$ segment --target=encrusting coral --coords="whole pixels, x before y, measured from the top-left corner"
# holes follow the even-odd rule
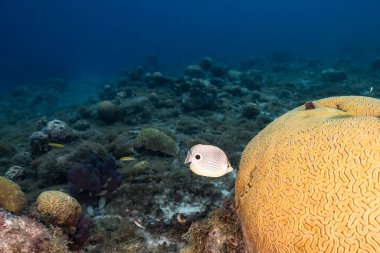
[[[4,211],[0,210],[0,252],[3,253],[68,253],[67,242],[60,229],[56,227],[46,227],[34,219],[23,216],[14,216]]]
[[[348,96],[346,97],[334,97],[310,102],[287,113],[273,122],[252,139],[245,149],[241,159],[239,172],[236,181],[236,190],[237,212],[242,224],[242,229],[250,252],[380,252],[380,184],[379,180],[380,168],[380,100],[364,97]]]
[[[7,211],[16,213],[20,213],[24,208],[26,204],[26,198],[24,193],[21,189],[19,185],[12,181],[4,177],[0,177],[0,208],[2,208]]]
[[[156,152],[167,155],[172,156],[176,155],[178,152],[178,147],[174,140],[170,137],[161,131],[157,129],[153,128],[147,128],[142,130],[135,140],[133,145],[136,150],[144,150]]]

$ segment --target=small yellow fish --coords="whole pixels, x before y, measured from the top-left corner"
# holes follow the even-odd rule
[[[123,161],[131,161],[136,160],[136,158],[128,156],[123,156],[125,157],[122,157],[118,160]]]
[[[63,148],[64,146],[64,144],[56,143],[48,143],[48,146],[56,148]]]
[[[188,152],[185,162],[186,165],[189,165],[190,169],[195,173],[202,176],[211,177],[220,177],[234,170],[233,169],[229,162],[227,157],[223,150],[215,146],[198,144],[192,147]]]

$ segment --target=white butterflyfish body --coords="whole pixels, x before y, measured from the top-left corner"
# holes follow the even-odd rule
[[[233,169],[229,162],[227,157],[224,151],[217,147],[212,145],[207,145],[199,144],[192,147],[188,152],[185,162],[186,165],[189,165],[190,169],[195,173],[202,176],[211,177],[220,177],[234,170]]]

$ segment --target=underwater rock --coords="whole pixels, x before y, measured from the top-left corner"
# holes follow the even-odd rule
[[[35,155],[44,153],[50,150],[49,143],[49,138],[47,134],[41,131],[35,131],[29,138],[30,142],[31,150],[32,155]]]
[[[234,96],[240,96],[244,95],[244,92],[242,88],[240,87],[242,86],[236,85],[228,85],[223,87],[223,91],[225,91]]]
[[[88,204],[92,204],[98,201],[98,198],[114,191],[121,185],[121,178],[116,169],[115,161],[112,156],[108,155],[107,157],[103,158],[91,152],[87,160],[75,164],[71,166],[67,173],[67,177],[69,182],[69,193],[79,201]]]
[[[258,115],[260,114],[260,109],[257,104],[250,102],[246,104],[245,104],[242,109],[242,113],[241,113],[243,117],[250,119],[254,118]]]
[[[207,80],[211,83],[209,84],[211,84],[219,88],[221,88],[225,86],[226,85],[226,81],[222,78],[217,77],[213,77]]]
[[[232,69],[228,71],[227,74],[227,78],[231,81],[232,81],[236,82],[240,80],[240,78],[241,72],[237,70]]]
[[[19,213],[23,210],[27,203],[26,202],[26,197],[20,186],[14,182],[4,177],[0,177],[0,208],[2,208],[7,211],[15,213]]]
[[[200,66],[196,65],[191,65],[187,66],[184,72],[185,75],[190,77],[193,78],[203,78],[205,77],[205,73],[203,71]]]
[[[50,143],[51,142],[61,142],[66,143],[71,141],[77,138],[77,136],[73,130],[64,122],[60,120],[54,119],[56,120],[49,121],[46,127],[41,131],[48,135]]]
[[[321,72],[322,79],[327,82],[338,82],[342,81],[347,80],[347,76],[345,72],[343,71],[338,71],[331,68],[327,69],[326,69]]]
[[[145,81],[148,85],[148,87],[153,88],[162,86],[166,85],[170,85],[172,83],[172,79],[166,76],[165,76],[160,72],[155,72],[153,73],[147,73],[145,76]]]
[[[259,90],[263,84],[263,75],[261,71],[259,70],[254,69],[241,74],[240,77],[240,81],[242,86],[247,88],[251,90]]]
[[[209,71],[212,65],[212,59],[209,57],[204,57],[199,64],[199,66],[202,70],[207,71]]]
[[[24,172],[24,168],[20,166],[15,165],[8,169],[4,175],[4,177],[10,180],[13,180],[18,177],[22,176]]]
[[[263,99],[261,93],[258,91],[252,91],[251,96],[252,100],[257,101],[263,102]]]
[[[210,69],[210,71],[213,77],[223,77],[227,74],[228,68],[226,66],[219,64],[213,64]]]
[[[107,84],[106,83],[103,87],[103,89],[99,92],[98,97],[102,100],[108,100],[110,101],[114,99],[117,93],[112,87],[111,85]]]
[[[67,246],[68,242],[64,238],[61,229],[54,227],[46,227],[34,219],[23,216],[15,216],[1,210],[0,211],[0,252],[7,253],[35,252],[42,253],[69,253]]]
[[[98,104],[97,109],[98,117],[103,121],[108,124],[111,124],[117,121],[118,115],[118,110],[115,104],[111,101],[103,101]]]
[[[118,81],[117,86],[119,90],[124,90],[133,87],[140,87],[144,85],[145,85],[144,80],[145,74],[144,76],[144,71],[140,68],[137,69],[132,71],[130,70],[126,70],[124,73],[123,77],[121,77]]]
[[[146,128],[141,131],[134,141],[133,145],[135,149],[139,152],[144,151],[151,151],[171,156],[175,156],[178,152],[179,148],[175,141],[170,137],[161,131],[157,129],[151,128]]]
[[[374,233],[372,229],[380,227],[380,220],[367,217],[377,217],[380,189],[372,182],[377,182],[380,171],[379,149],[380,145],[380,100],[368,97],[344,96],[311,101],[315,107],[302,105],[288,112],[274,121],[252,139],[243,152],[235,184],[237,213],[240,219],[249,252],[295,252],[299,251],[320,252],[354,252],[369,249],[369,252],[379,252],[380,233]],[[352,241],[356,247],[352,248]],[[326,250],[325,245],[331,247]]]
[[[12,161],[16,164],[20,165],[21,166],[28,166],[30,165],[32,161],[31,154],[30,152],[19,152],[21,153],[17,153],[12,159]]]
[[[154,107],[147,97],[143,96],[139,97],[138,97],[130,99],[124,101],[118,106],[121,117],[124,122],[134,124],[146,122],[150,120],[155,109]]]
[[[37,212],[41,215],[42,219],[47,221],[48,223],[65,227],[75,227],[80,216],[82,211],[80,205],[77,200],[72,197],[64,192],[56,191],[43,191],[38,197],[36,201],[37,205]]]
[[[183,108],[187,111],[191,111],[203,109],[207,109],[209,110],[213,108],[215,102],[217,91],[216,87],[212,85],[206,80],[199,79],[195,79],[189,83],[189,88],[188,92],[184,93],[182,97],[182,104]]]
[[[73,125],[73,128],[76,130],[81,131],[85,131],[89,129],[90,128],[90,124],[87,120],[83,119],[81,119],[77,120]]]

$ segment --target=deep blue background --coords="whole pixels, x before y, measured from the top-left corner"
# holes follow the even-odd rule
[[[189,1],[171,0],[139,0],[135,1],[121,0],[104,1],[96,0],[67,0],[63,1],[41,0],[28,1],[14,0],[0,0],[0,84],[1,88],[27,83],[37,83],[51,77],[62,77],[68,79],[73,79],[91,76],[99,79],[118,75],[126,68],[133,68],[143,63],[147,55],[154,53],[159,57],[166,73],[172,73],[189,64],[197,62],[204,56],[210,56],[220,62],[229,64],[236,63],[242,59],[251,56],[269,55],[275,50],[288,50],[298,57],[322,57],[339,55],[347,45],[365,50],[375,57],[379,53],[380,43],[380,1],[332,0],[307,1],[303,0],[193,0]]]

